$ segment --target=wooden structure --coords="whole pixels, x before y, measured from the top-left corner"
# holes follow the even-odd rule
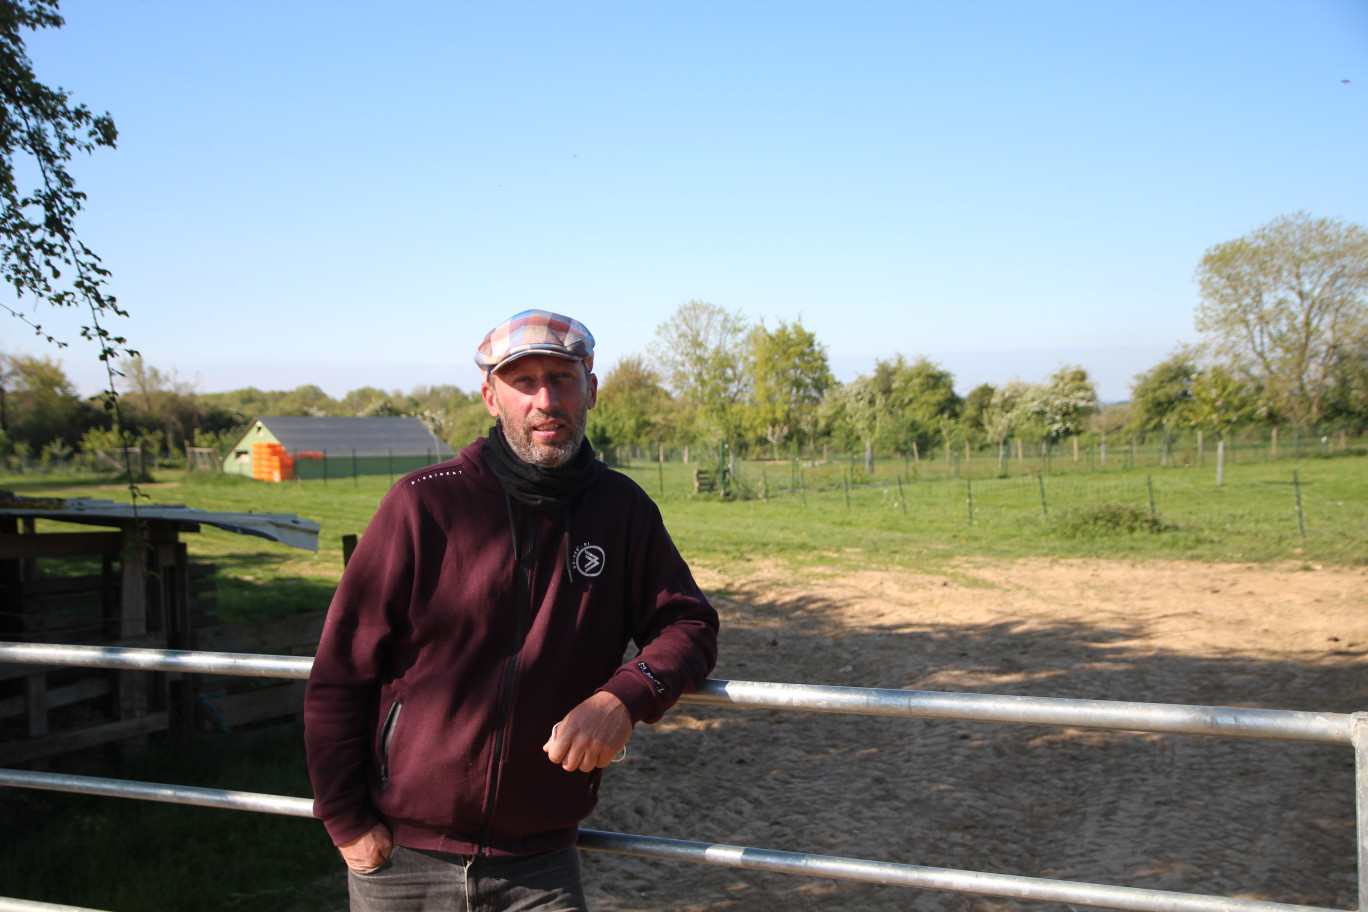
[[[286,514],[217,514],[178,506],[141,506],[83,499],[24,498],[0,491],[0,641],[186,649],[237,648],[232,635],[213,628],[214,586],[212,565],[192,563],[180,534],[197,531],[202,523],[316,550],[318,525]],[[0,664],[0,767],[116,741],[126,741],[169,729],[189,730],[200,725],[205,712],[196,712],[206,688],[219,683],[176,674]],[[107,527],[100,531],[48,531],[51,522]],[[307,640],[309,624],[296,622]]]
[[[717,473],[709,470],[697,469],[693,472],[694,493],[711,493],[717,490]]]
[[[193,724],[196,730],[234,731],[302,718],[304,681],[220,675],[195,675],[192,683],[194,704]],[[193,630],[192,648],[198,651],[253,654],[314,656],[322,632],[326,610],[280,618],[273,618],[228,625],[208,625]]]

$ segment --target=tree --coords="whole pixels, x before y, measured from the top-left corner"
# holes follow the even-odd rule
[[[988,414],[997,388],[988,383],[982,383],[969,392],[963,401],[960,413],[960,421],[967,434],[973,439],[981,440],[989,437],[987,426]]]
[[[445,422],[446,433],[443,438],[453,450],[458,451],[478,437],[488,433],[493,423],[485,407],[480,391],[476,389],[465,395],[464,399],[453,403]]]
[[[1259,409],[1256,395],[1250,388],[1224,368],[1218,365],[1201,372],[1196,378],[1192,388],[1193,400],[1186,412],[1188,423],[1194,427],[1211,429],[1222,439],[1232,430],[1255,417]]]
[[[397,390],[391,392],[370,386],[365,386],[348,392],[336,403],[339,415],[356,416],[374,415],[379,414],[377,403],[384,403],[388,405],[399,395]]]
[[[692,300],[680,306],[671,318],[657,327],[655,335],[657,347],[656,362],[673,393],[695,410],[696,420],[705,429],[732,443],[740,431],[742,406],[750,387],[750,376],[745,367],[746,322],[739,313],[732,313],[711,303]]]
[[[1085,369],[1080,366],[1064,366],[1047,378],[1044,384],[1032,387],[1022,404],[1022,408],[1032,415],[1037,425],[1047,438],[1053,440],[1080,433],[1084,428],[1088,417],[1098,410],[1098,399],[1095,388]]]
[[[865,451],[865,467],[867,472],[872,471],[874,441],[888,419],[887,400],[872,377],[860,373],[850,382],[835,388],[827,401],[828,420],[835,430],[863,443]]]
[[[127,315],[105,289],[109,273],[92,250],[79,240],[73,224],[86,199],[66,167],[76,153],[114,146],[118,134],[110,114],[95,115],[84,105],[71,106],[69,92],[44,85],[35,78],[20,30],[60,27],[64,24],[55,0],[0,0],[0,270],[20,301],[30,300],[34,308],[44,303],[56,307],[85,307],[90,322],[80,328],[81,337],[95,341],[111,378],[110,402],[115,359],[135,353],[126,348],[126,339],[107,330],[108,317]],[[38,187],[21,192],[16,174],[16,154],[25,168],[38,172]],[[61,347],[66,345],[19,308],[2,305],[29,324],[36,333]]]
[[[88,427],[107,423],[101,410],[80,398],[58,363],[47,357],[17,356],[8,359],[4,372],[4,433],[8,441],[23,445],[29,452],[36,453],[60,441],[73,445],[80,440]]]
[[[1368,230],[1299,212],[1275,220],[1245,236],[1208,249],[1195,272],[1203,298],[1196,311],[1196,327],[1205,334],[1208,349],[1240,374],[1260,380],[1280,412],[1305,428],[1322,417],[1327,393],[1344,352],[1344,343],[1368,325]]]
[[[1008,441],[1030,420],[1023,407],[1033,394],[1034,386],[1018,380],[1009,382],[995,389],[983,418],[985,432],[989,440],[999,445],[999,469],[1004,468]]]
[[[1182,421],[1193,399],[1192,387],[1199,372],[1194,352],[1184,346],[1147,371],[1135,377],[1131,392],[1131,427],[1139,431],[1171,428]]]
[[[603,450],[619,446],[643,446],[649,443],[662,441],[673,425],[678,406],[660,383],[659,376],[642,355],[630,355],[620,359],[606,376],[598,391],[597,406],[589,413],[589,436],[596,449]]]
[[[121,416],[126,426],[144,432],[161,431],[161,439],[167,452],[180,452],[182,447],[193,442],[195,430],[206,427],[207,410],[199,401],[192,384],[179,379],[174,371],[168,374],[147,363],[140,357],[128,357],[119,361],[119,371],[123,378],[121,384],[125,389],[121,396]]]
[[[814,334],[803,328],[801,319],[791,324],[781,321],[772,332],[762,323],[751,332],[749,365],[753,384],[751,420],[754,427],[774,448],[776,459],[779,445],[801,428],[806,429],[810,439],[815,430],[815,415],[822,398],[835,382],[829,367],[825,346],[818,342]]]
[[[269,413],[274,415],[328,416],[336,413],[336,403],[321,388],[314,384],[304,384],[291,391],[281,393],[275,405],[276,411]],[[394,413],[402,413],[396,409]]]
[[[1343,347],[1343,353],[1337,364],[1332,390],[1327,399],[1326,417],[1335,420],[1352,423],[1361,431],[1368,426],[1368,327],[1365,327],[1356,337]]]
[[[913,439],[924,447],[945,434],[945,418],[957,419],[963,402],[953,389],[953,374],[922,355],[910,363],[899,353],[894,358],[877,361],[872,380],[886,405],[887,413],[880,436],[894,448],[905,449]]]

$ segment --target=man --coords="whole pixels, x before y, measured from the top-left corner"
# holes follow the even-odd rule
[[[388,492],[359,542],[332,602],[305,696],[305,737],[316,810],[346,863],[354,912],[416,912],[439,908],[584,910],[575,845],[578,824],[595,806],[602,768],[624,749],[635,722],[656,722],[680,695],[701,685],[716,660],[717,615],[694,582],[647,494],[623,475],[606,469],[584,438],[587,413],[596,403],[592,334],[574,319],[531,309],[491,330],[475,353],[485,374],[480,392],[496,426],[449,461],[408,475]],[[640,652],[622,662],[630,639]]]

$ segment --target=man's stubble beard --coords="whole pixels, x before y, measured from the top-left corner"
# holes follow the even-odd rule
[[[519,427],[509,420],[496,394],[495,400],[499,413],[499,420],[509,447],[519,459],[527,463],[545,468],[559,467],[569,461],[579,450],[583,442],[587,420],[587,405],[581,409],[577,419],[566,412],[551,414],[536,412],[528,416],[526,425]],[[530,425],[549,419],[564,421],[572,431],[572,438],[562,445],[546,445],[534,443],[531,437]]]

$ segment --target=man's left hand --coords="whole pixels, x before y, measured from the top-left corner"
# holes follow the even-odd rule
[[[607,765],[626,744],[632,733],[632,722],[627,709],[617,697],[604,690],[591,696],[569,712],[553,730],[552,736],[543,747],[550,760],[566,770],[588,772]]]

